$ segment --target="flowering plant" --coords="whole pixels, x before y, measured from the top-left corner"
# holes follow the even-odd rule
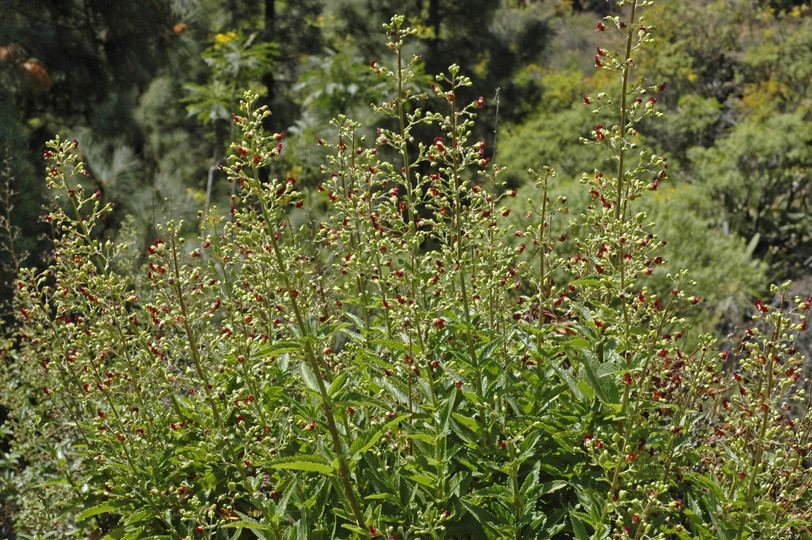
[[[645,284],[661,263],[662,241],[633,203],[667,178],[667,161],[634,142],[640,120],[657,116],[657,97],[666,87],[634,78],[634,53],[654,40],[639,11],[652,2],[626,1],[626,18],[611,16],[598,23],[598,32],[617,32],[626,44],[619,52],[597,47],[596,66],[618,75],[620,87],[583,99],[612,123],[597,124],[586,142],[614,157],[616,169],[584,174],[592,204],[577,210],[550,196],[555,170],[530,171],[535,187],[523,228],[509,226],[514,191],[500,182],[500,168],[487,157],[487,142],[468,139],[483,98],[462,102],[470,81],[453,65],[426,91],[412,90],[410,66],[421,59],[404,57],[404,41],[415,32],[397,15],[386,27],[392,63],[373,61],[370,68],[394,87],[392,99],[375,108],[384,118],[373,141],[361,136],[362,126],[343,116],[334,121],[335,137],[318,142],[326,151],[319,190],[304,193],[295,178],[265,179],[263,172],[284,150],[282,136],[262,129],[268,112],[249,91],[233,121],[240,132],[224,170],[237,187],[227,218],[208,213],[197,241],[182,237],[179,223],[169,222],[149,249],[147,267],[131,273],[118,271],[129,256],[126,245],[97,238],[95,227],[111,209],[80,186],[84,168],[75,143],[57,138],[46,149],[47,173],[59,203],[47,216],[54,229],[54,259],[46,271],[23,270],[18,281],[19,347],[8,369],[17,450],[32,463],[12,479],[21,536],[97,534],[113,538],[469,538],[781,537],[808,532],[809,472],[802,463],[809,444],[810,409],[801,384],[801,359],[791,342],[805,327],[810,301],[782,299],[779,306],[755,303],[764,319],[732,350],[720,354],[706,336],[690,349],[675,307],[702,301],[685,293],[686,272],[671,277],[674,289],[660,299]]]

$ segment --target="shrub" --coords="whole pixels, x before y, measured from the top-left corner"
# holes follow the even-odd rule
[[[428,92],[413,91],[402,43],[413,31],[397,16],[386,26],[394,67],[375,61],[371,68],[395,87],[394,98],[375,108],[383,117],[374,142],[362,139],[359,124],[339,116],[332,141],[319,140],[325,151],[324,180],[315,193],[299,193],[295,178],[263,179],[263,171],[282,151],[281,135],[262,130],[268,111],[248,92],[234,121],[241,133],[225,169],[238,189],[225,219],[209,212],[199,240],[184,239],[179,223],[169,222],[149,250],[147,267],[126,273],[127,244],[99,240],[93,231],[111,209],[79,185],[84,170],[76,143],[56,138],[45,152],[57,205],[47,216],[54,230],[53,262],[46,271],[23,270],[18,281],[19,346],[9,363],[3,397],[14,419],[14,455],[25,457],[8,480],[21,536],[104,534],[109,538],[299,538],[355,537],[424,538],[781,537],[808,532],[809,474],[802,461],[809,441],[809,412],[799,380],[802,359],[792,345],[812,301],[781,299],[780,305],[755,304],[764,322],[722,355],[707,338],[686,349],[685,327],[674,309],[701,301],[685,293],[685,272],[670,276],[673,289],[657,297],[646,283],[661,263],[662,243],[634,202],[666,178],[667,162],[633,143],[638,121],[657,115],[658,87],[632,77],[632,54],[653,40],[638,11],[651,3],[634,1],[623,19],[608,16],[598,27],[622,35],[627,46],[617,53],[599,48],[596,64],[620,77],[619,95],[604,93],[585,99],[617,123],[593,128],[590,145],[611,155],[617,168],[583,175],[590,203],[576,210],[551,195],[556,179],[552,168],[534,174],[536,192],[522,228],[509,227],[506,190],[480,142],[467,138],[482,100],[463,105],[456,96],[470,82],[453,64]],[[319,203],[328,209],[322,217],[307,209]],[[435,134],[417,141],[417,131]]]

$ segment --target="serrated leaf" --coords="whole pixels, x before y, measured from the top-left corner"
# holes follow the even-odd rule
[[[600,401],[608,405],[612,405],[617,404],[620,393],[619,385],[612,377],[600,368],[594,355],[589,351],[584,351],[581,357],[583,369],[584,379]]]
[[[491,513],[484,509],[476,506],[464,500],[460,501],[462,505],[476,520],[485,529],[491,531],[495,531],[493,524],[494,518]]]
[[[259,358],[265,358],[271,356],[279,355],[287,353],[300,351],[302,348],[300,344],[295,342],[279,342],[261,348],[259,352],[255,355]]]
[[[436,438],[433,433],[422,433],[417,432],[413,433],[410,433],[402,435],[404,438],[411,439],[421,441],[428,443],[432,443],[436,441]]]
[[[562,480],[555,480],[542,483],[538,486],[538,491],[537,496],[546,495],[550,493],[554,492],[567,486],[569,482]]]
[[[307,472],[315,472],[323,474],[329,474],[333,472],[333,467],[315,456],[300,455],[287,458],[283,458],[267,465],[271,468],[289,470],[297,470]]]
[[[573,528],[573,532],[577,540],[588,540],[589,537],[581,519],[578,515],[579,513],[570,508],[570,518]]]
[[[408,478],[418,483],[426,486],[432,488],[436,487],[437,483],[437,479],[435,476],[428,474],[412,474],[407,476]]]

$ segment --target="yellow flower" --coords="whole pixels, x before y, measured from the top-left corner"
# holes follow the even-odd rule
[[[229,43],[238,39],[237,33],[232,31],[227,33],[219,33],[214,36],[214,40],[215,42],[214,47],[217,48],[221,45]]]

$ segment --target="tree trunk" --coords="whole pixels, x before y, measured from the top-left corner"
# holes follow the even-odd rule
[[[276,19],[275,0],[265,0],[264,24],[263,39],[266,42],[273,42],[276,24]],[[262,78],[262,83],[267,89],[267,101],[272,104],[275,96],[275,81],[273,72],[267,72]]]
[[[436,52],[439,45],[439,41],[441,29],[440,0],[429,0],[429,24],[431,24],[434,30],[434,36],[431,42],[432,53]]]

